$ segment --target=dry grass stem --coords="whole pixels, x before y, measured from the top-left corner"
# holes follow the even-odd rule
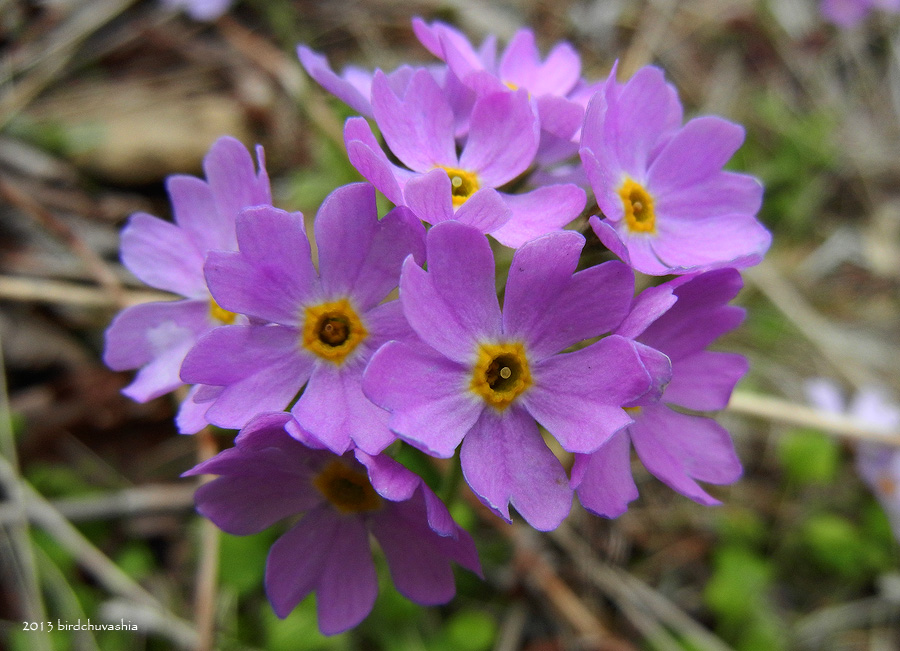
[[[868,367],[881,368],[887,371],[893,370],[900,353],[894,346],[865,337],[856,330],[851,334],[839,328],[813,308],[798,290],[771,264],[765,261],[756,267],[744,270],[744,277],[761,291],[810,342],[817,346],[823,357],[831,363],[835,371],[858,388],[878,383],[876,377]]]
[[[36,563],[31,545],[27,515],[26,500],[19,474],[19,467],[6,382],[6,371],[3,361],[3,345],[0,339],[0,485],[14,517],[4,525],[0,520],[0,529],[6,529],[11,553],[14,559],[10,569],[19,584],[18,592],[22,599],[22,616],[33,621],[45,621],[46,611],[42,598]],[[32,639],[37,649],[42,650],[51,648],[49,636],[42,631]]]
[[[636,627],[642,630],[651,642],[657,643],[667,638],[674,648],[683,649],[677,638],[672,637],[663,627],[667,627],[678,633],[681,639],[690,641],[694,647],[703,651],[733,651],[730,647],[667,598],[628,572],[597,560],[595,552],[568,524],[564,523],[549,535],[583,567],[586,577],[591,581],[622,609]]]
[[[177,298],[168,293],[150,290],[123,290],[120,297],[113,297],[107,290],[69,282],[14,276],[0,276],[0,300],[47,303],[89,308],[104,308],[115,309],[120,307],[153,301],[171,300]]]
[[[728,410],[734,412],[796,426],[816,428],[825,432],[857,441],[867,441],[891,445],[900,446],[900,432],[893,432],[879,428],[845,415],[831,413],[778,398],[738,391],[732,395]]]
[[[63,242],[79,257],[98,282],[108,293],[117,306],[122,307],[126,306],[122,284],[106,262],[94,251],[70,228],[34,198],[20,189],[7,179],[0,177],[0,195],[5,199]]]
[[[209,651],[215,648],[216,610],[218,583],[218,573],[221,537],[218,528],[211,521],[204,518],[201,523],[199,554],[199,562],[197,570],[195,606],[196,629],[199,637],[197,647],[198,651]],[[211,430],[208,426],[196,434],[197,454],[198,464],[214,456],[217,452],[217,444]],[[198,485],[214,479],[210,476],[200,475]]]

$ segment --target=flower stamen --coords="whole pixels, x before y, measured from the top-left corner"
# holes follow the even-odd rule
[[[304,348],[321,358],[340,365],[368,335],[366,328],[348,300],[344,298],[339,300],[305,307],[302,343]]]
[[[212,298],[210,298],[209,312],[212,319],[226,325],[230,325],[234,323],[238,315],[223,308]]]
[[[450,178],[453,207],[457,208],[463,204],[473,194],[479,190],[480,186],[477,177],[475,173],[460,169],[440,166]]]
[[[623,183],[618,192],[623,204],[624,214],[627,227],[632,232],[656,234],[654,205],[652,197],[643,186],[629,178]]]
[[[498,411],[503,411],[533,384],[528,362],[524,347],[520,342],[510,342],[492,344],[486,343],[480,344],[477,353],[477,360],[473,368],[470,389]]]
[[[313,478],[312,482],[315,488],[341,513],[350,514],[376,510],[380,508],[382,501],[365,474],[354,470],[338,460],[333,460]]]

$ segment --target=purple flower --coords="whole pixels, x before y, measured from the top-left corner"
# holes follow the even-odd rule
[[[391,412],[389,426],[404,439],[438,457],[450,457],[461,443],[461,467],[468,483],[483,502],[508,521],[510,503],[536,529],[553,530],[570,511],[572,493],[563,467],[544,442],[537,425],[543,425],[567,451],[592,453],[617,430],[632,421],[621,407],[668,378],[668,361],[651,353],[654,377],[647,371],[632,342],[614,335],[574,352],[558,354],[568,347],[612,330],[624,317],[633,292],[633,274],[625,265],[613,261],[574,274],[585,238],[572,231],[547,234],[519,248],[512,259],[502,315],[495,290],[493,254],[486,239],[474,229],[451,220],[433,227],[427,235],[428,272],[409,259],[404,264],[400,286],[404,314],[421,342],[389,342],[374,355],[364,377],[364,390],[372,400]]]
[[[379,304],[397,285],[401,263],[409,254],[422,261],[424,253],[424,228],[407,208],[397,208],[379,221],[373,187],[360,183],[339,188],[324,201],[314,223],[320,269],[314,269],[303,217],[266,206],[243,211],[237,219],[238,252],[211,252],[206,265],[206,275],[212,295],[223,308],[252,317],[250,325],[220,327],[205,335],[188,354],[181,369],[184,381],[223,387],[212,399],[205,417],[212,423],[227,428],[240,428],[260,412],[283,410],[304,389],[291,411],[301,426],[338,453],[346,451],[353,442],[371,454],[379,452],[395,439],[387,427],[387,414],[364,397],[359,383],[368,358],[384,341],[412,337],[397,301]]]
[[[351,118],[345,126],[345,140],[351,163],[395,204],[408,206],[424,221],[434,224],[453,219],[490,234],[503,244],[516,247],[535,237],[563,227],[580,213],[585,203],[584,191],[573,185],[554,185],[517,195],[500,193],[495,190],[523,174],[533,162],[538,143],[538,124],[525,91],[489,94],[478,99],[472,109],[466,141],[461,153],[457,155],[454,111],[441,88],[427,71],[418,70],[401,96],[397,96],[384,74],[377,71],[372,85],[372,102],[376,121],[391,151],[409,170],[393,165],[378,144],[367,123],[361,118]]]
[[[865,387],[859,391],[849,405],[845,405],[844,398],[836,384],[828,380],[821,379],[808,382],[806,388],[810,401],[819,408],[837,414],[845,413],[861,422],[886,431],[900,432],[900,405],[891,400],[884,389],[876,387]],[[900,539],[900,447],[874,442],[864,442],[857,445],[856,467],[859,474],[879,501],[890,521],[895,538]]]
[[[717,484],[736,482],[741,473],[741,466],[727,431],[712,419],[673,410],[669,404],[693,411],[708,411],[725,408],[736,383],[747,372],[747,361],[740,355],[705,350],[714,339],[738,326],[745,316],[742,308],[726,305],[742,287],[740,275],[732,268],[679,279],[644,291],[636,300],[628,316],[615,333],[637,340],[641,345],[663,353],[671,360],[671,380],[660,396],[648,396],[629,406],[634,421],[593,454],[577,454],[572,471],[572,483],[582,503],[588,510],[607,517],[619,516],[638,495],[630,470],[630,442],[647,469],[674,490],[702,504],[710,505],[719,503],[697,484],[697,480]]]
[[[184,356],[202,334],[219,325],[234,322],[236,315],[220,308],[210,296],[203,273],[204,260],[209,250],[235,250],[235,217],[245,207],[271,204],[271,196],[261,148],[257,147],[258,173],[246,148],[234,138],[224,137],[215,142],[204,159],[206,181],[190,176],[172,176],[166,181],[174,215],[174,224],[143,213],[134,214],[123,231],[121,255],[124,264],[139,278],[150,286],[185,297],[180,301],[146,303],[127,308],[116,317],[107,331],[104,360],[109,367],[117,371],[140,368],[134,380],[123,392],[134,400],[144,402],[173,390],[182,384],[179,371]],[[183,405],[180,417],[183,432],[198,431],[205,423],[197,424],[195,404],[189,397]]]
[[[371,90],[373,73],[355,66],[347,66],[340,75],[336,74],[329,65],[326,57],[301,44],[297,49],[299,59],[307,73],[320,85],[359,113],[367,117],[373,117],[371,101]],[[403,93],[415,71],[412,67],[404,65],[386,76],[391,87],[398,93]]]
[[[302,514],[302,518],[275,542],[268,556],[265,581],[267,594],[276,614],[284,619],[309,593],[316,591],[319,627],[326,636],[352,628],[369,614],[377,594],[377,579],[369,542],[370,532],[380,544],[398,592],[419,604],[434,605],[447,602],[456,594],[451,560],[481,576],[477,553],[470,536],[455,523],[444,505],[419,477],[385,455],[369,456],[360,450],[340,456],[299,443],[284,431],[291,416],[280,413],[260,415],[237,436],[235,446],[196,466],[184,475],[216,474],[220,477],[199,487],[196,494],[197,510],[226,532],[237,535],[254,534],[287,517]]]
[[[874,9],[880,9],[890,12],[900,12],[900,0],[823,0],[820,5],[821,11],[825,18],[839,27],[849,28],[859,23]]]
[[[448,25],[437,21],[429,25],[419,18],[413,18],[413,28],[421,43],[433,54],[447,63],[453,74],[480,96],[493,93],[521,89],[526,90],[535,103],[542,131],[541,148],[548,158],[559,160],[575,153],[578,136],[585,107],[570,96],[582,82],[580,57],[571,45],[565,42],[556,44],[543,62],[537,49],[534,33],[528,29],[519,29],[497,61],[495,40],[490,36],[477,52],[462,33]]]
[[[184,9],[192,19],[199,21],[212,21],[218,18],[226,12],[231,4],[231,0],[163,0],[163,4],[172,9]]]
[[[604,244],[638,271],[654,275],[693,272],[722,267],[743,267],[758,263],[770,245],[771,235],[755,218],[762,200],[762,187],[755,178],[721,169],[742,143],[745,133],[740,126],[713,116],[696,118],[681,127],[681,108],[673,89],[665,81],[661,70],[647,66],[638,71],[625,85],[616,84],[614,70],[603,90],[594,96],[587,109],[580,153],[587,174],[605,219],[591,218],[591,225]]]

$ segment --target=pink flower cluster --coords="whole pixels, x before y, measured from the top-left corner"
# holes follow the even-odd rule
[[[542,59],[530,30],[519,30],[499,57],[493,37],[476,47],[450,25],[413,20],[413,30],[439,64],[370,73],[352,67],[337,75],[323,56],[300,46],[299,59],[314,79],[362,115],[345,122],[347,157],[368,182],[337,188],[314,217],[314,247],[303,215],[274,208],[261,150],[257,167],[243,145],[227,137],[216,142],[205,159],[206,180],[173,176],[168,184],[175,222],[135,214],[123,233],[122,260],[142,281],[185,298],[122,311],[107,331],[106,363],[116,370],[141,369],[125,393],[146,401],[184,384],[192,385],[177,420],[180,432],[193,433],[208,424],[239,430],[234,446],[186,473],[219,475],[197,492],[197,510],[228,532],[245,535],[302,514],[270,550],[266,588],[277,615],[286,616],[308,593],[317,592],[320,628],[330,634],[355,626],[370,612],[378,586],[367,535],[377,538],[398,590],[420,604],[444,603],[454,595],[452,562],[480,574],[474,543],[424,481],[392,458],[397,446],[410,445],[438,459],[459,456],[462,475],[474,494],[496,515],[511,522],[511,507],[536,530],[553,530],[567,517],[575,497],[590,511],[608,517],[619,516],[638,495],[631,473],[631,446],[648,470],[675,490],[704,505],[717,503],[698,483],[729,484],[742,472],[729,435],[708,413],[723,408],[748,365],[740,355],[707,350],[718,337],[741,324],[743,309],[729,305],[741,287],[739,268],[758,263],[770,245],[770,234],[756,219],[763,190],[754,177],[721,169],[743,141],[743,128],[717,117],[684,120],[677,93],[658,68],[643,68],[628,80],[585,81],[576,51],[563,42]],[[585,267],[586,234],[566,229],[588,206],[588,189],[601,214],[590,217],[590,229],[617,259]],[[500,302],[494,250],[503,245],[514,249]],[[635,294],[635,273],[673,277]],[[376,189],[395,206],[379,218]],[[569,454],[567,461],[550,450],[542,430]]]

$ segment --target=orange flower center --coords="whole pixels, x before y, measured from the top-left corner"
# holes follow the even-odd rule
[[[504,410],[533,384],[528,362],[523,344],[519,342],[509,342],[505,343],[480,343],[477,353],[477,360],[473,368],[470,389],[487,403],[499,411]]]
[[[347,298],[343,298],[339,300],[306,307],[305,309],[302,346],[317,356],[339,366],[369,334]]]
[[[365,474],[352,469],[339,460],[333,460],[312,480],[314,487],[341,513],[350,514],[378,510],[381,506],[382,500],[372,486]]]

